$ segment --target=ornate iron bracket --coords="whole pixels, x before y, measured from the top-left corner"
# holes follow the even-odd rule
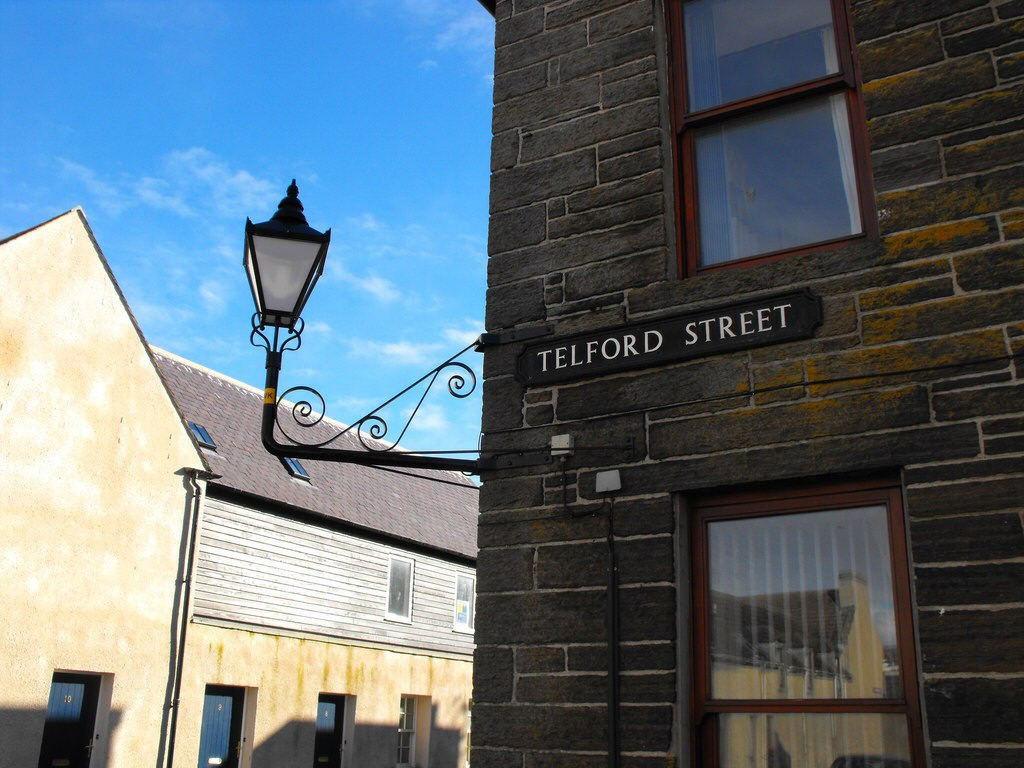
[[[552,463],[551,451],[524,451],[477,458],[452,458],[451,453],[476,453],[480,451],[408,451],[396,449],[429,394],[439,379],[443,379],[449,395],[463,400],[475,391],[478,378],[471,367],[458,359],[468,351],[482,348],[485,340],[479,339],[436,366],[400,392],[341,430],[330,429],[326,423],[326,400],[318,391],[308,386],[297,386],[278,393],[278,383],[283,352],[299,350],[304,325],[300,318],[294,330],[274,326],[273,332],[259,324],[259,314],[253,314],[250,343],[267,351],[266,379],[261,430],[262,442],[267,451],[276,456],[377,466],[446,470],[475,474],[485,470]],[[421,391],[412,413],[399,429],[396,440],[384,442],[390,428],[382,413],[390,405],[417,389]],[[337,447],[347,438],[357,440],[361,449]]]

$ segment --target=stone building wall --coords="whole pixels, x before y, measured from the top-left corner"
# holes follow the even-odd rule
[[[762,264],[679,277],[665,9],[661,0],[502,0],[497,3],[487,327],[494,332],[551,326],[555,338],[796,289],[809,289],[822,300],[823,323],[810,339],[548,386],[525,387],[513,376],[522,341],[491,348],[485,355],[484,421],[485,449],[543,448],[554,434],[573,434],[578,452],[561,464],[505,470],[484,477],[481,500],[473,765],[477,768],[581,768],[608,764],[607,533],[611,524],[618,560],[620,749],[624,766],[691,764],[688,499],[694,492],[892,472],[903,488],[916,602],[914,617],[927,751],[933,768],[1018,765],[1024,758],[1024,577],[1024,389],[1021,366],[1024,338],[1024,10],[1023,2],[853,0],[852,15],[871,152],[879,236]],[[611,497],[594,492],[597,470],[620,469],[622,488]]]

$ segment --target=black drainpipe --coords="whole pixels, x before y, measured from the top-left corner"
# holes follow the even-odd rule
[[[199,518],[202,500],[202,490],[197,480],[201,477],[208,480],[217,477],[203,470],[185,469],[192,497],[189,525],[187,556],[182,564],[183,569],[179,576],[183,587],[179,624],[180,628],[177,643],[177,654],[174,671],[174,680],[172,697],[169,703],[170,716],[169,735],[165,764],[168,768],[172,768],[173,763],[183,671],[186,639],[189,620],[188,613],[190,605],[191,585]]]
[[[618,588],[617,567],[613,530],[614,499],[610,499],[607,524],[607,576],[608,674],[609,678],[608,693],[609,734],[608,739],[608,768],[617,768],[619,764],[619,670]]]

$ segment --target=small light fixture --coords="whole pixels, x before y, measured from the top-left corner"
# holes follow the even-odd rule
[[[303,207],[298,198],[298,190],[294,178],[277,210],[270,220],[259,224],[254,224],[246,218],[244,262],[259,320],[260,327],[272,326],[294,329],[306,302],[323,270],[330,239],[330,229],[323,234],[309,226],[303,213]]]

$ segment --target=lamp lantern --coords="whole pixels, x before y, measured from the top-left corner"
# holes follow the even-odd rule
[[[303,213],[303,207],[298,198],[298,189],[293,179],[286,196],[279,204],[277,211],[269,221],[257,224],[246,218],[244,263],[252,292],[260,327],[272,326],[294,329],[306,302],[323,270],[330,239],[330,229],[323,234],[309,226]]]

